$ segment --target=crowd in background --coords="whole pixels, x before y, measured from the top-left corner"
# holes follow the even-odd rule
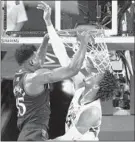
[[[117,93],[113,99],[113,107],[118,111],[114,112],[114,115],[130,115],[129,111],[130,109],[130,88],[128,84],[126,83],[126,79],[124,77],[120,77],[118,80],[119,84],[119,88],[120,88],[117,92]]]

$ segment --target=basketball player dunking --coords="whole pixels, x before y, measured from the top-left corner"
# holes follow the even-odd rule
[[[77,74],[81,67],[85,56],[86,51],[87,39],[87,35],[82,35],[78,34],[78,41],[79,39],[81,44],[78,51],[75,55],[73,59],[66,67],[62,67],[51,70],[45,68],[41,68],[44,61],[47,50],[48,39],[49,39],[47,35],[44,36],[44,39],[37,51],[35,46],[31,45],[23,45],[16,49],[15,56],[17,63],[22,66],[21,70],[15,74],[13,86],[14,90],[13,89],[16,100],[16,104],[18,111],[18,121],[17,121],[20,132],[18,139],[18,141],[40,141],[47,140],[48,138],[47,129],[48,131],[48,124],[50,113],[49,99],[48,84],[51,83],[61,81]],[[45,7],[41,7],[47,10],[44,11],[44,19],[46,23],[47,23],[49,16],[50,18],[50,13],[47,11],[49,10],[47,6],[43,5]]]
[[[105,101],[112,98],[113,97],[113,93],[115,89],[117,86],[116,79],[112,73],[106,68],[105,67],[104,72],[98,72],[97,68],[95,68],[90,58],[88,57],[87,56],[86,62],[85,69],[87,73],[87,76],[82,75],[82,73],[80,73],[74,77],[73,78],[73,79],[75,83],[79,83],[78,80],[80,80],[80,77],[83,77],[83,87],[79,88],[77,87],[75,94],[73,98],[69,107],[67,116],[65,124],[66,129],[66,133],[62,136],[55,139],[58,140],[98,140],[98,136],[100,129],[101,122],[102,118],[101,101]],[[48,20],[49,25],[47,25],[48,32],[49,31],[51,31],[50,39],[51,39],[53,49],[55,54],[58,58],[62,66],[66,66],[70,60],[66,52],[64,45],[61,41],[53,27],[50,18]],[[45,3],[43,1],[39,6],[40,8],[40,6],[44,7]],[[39,9],[43,9],[45,12],[46,10],[42,8]],[[78,86],[80,85],[75,85]]]

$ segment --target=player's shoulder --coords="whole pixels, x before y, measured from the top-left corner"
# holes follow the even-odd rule
[[[100,110],[97,106],[93,106],[89,109],[91,114],[97,116],[100,114]]]
[[[98,108],[94,107],[90,107],[84,110],[83,111],[80,115],[78,120],[76,124],[77,127],[79,128],[83,127],[82,128],[88,127],[89,128],[93,127],[98,126],[98,125],[100,121],[98,120],[101,120],[100,110]]]
[[[39,69],[34,72],[30,72],[25,75],[24,80],[25,83],[30,83],[35,84],[36,82],[36,85],[38,81],[37,80],[37,76],[40,76],[41,74],[50,73],[51,71],[51,70],[44,68],[40,68],[42,69]]]
[[[86,114],[94,117],[100,116],[100,112],[101,112],[99,108],[95,106],[89,106],[88,108],[83,111],[82,115],[84,115],[85,117]]]

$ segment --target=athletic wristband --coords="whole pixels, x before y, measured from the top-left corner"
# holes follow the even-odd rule
[[[47,25],[48,34],[50,38],[51,43],[53,50],[61,65],[62,66],[67,66],[70,62],[70,58],[68,57],[66,49],[61,39],[57,34],[52,24],[48,26]]]

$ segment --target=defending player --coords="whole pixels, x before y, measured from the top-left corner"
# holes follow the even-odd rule
[[[111,72],[107,70],[106,69],[104,73],[93,73],[90,71],[92,70],[96,72],[98,70],[92,66],[89,68],[90,74],[90,75],[84,79],[84,81],[85,87],[83,87],[77,90],[76,91],[74,96],[69,107],[67,116],[65,124],[66,132],[63,136],[56,138],[58,140],[89,140],[87,141],[94,140],[98,140],[98,135],[100,131],[101,122],[102,120],[102,116],[101,101],[106,101],[112,98],[114,94],[115,89],[117,88],[117,84],[116,79],[112,73],[109,73]]]
[[[45,35],[43,42],[37,51],[34,45],[23,45],[16,50],[15,57],[18,64],[22,66],[22,69],[17,73],[15,75],[13,87],[14,89],[14,94],[16,98],[16,104],[18,111],[18,127],[20,131],[20,135],[19,136],[18,141],[38,141],[47,140],[48,138],[47,130],[48,128],[48,124],[50,112],[49,101],[48,84],[51,83],[61,81],[77,74],[81,67],[85,56],[86,51],[87,39],[87,35],[79,35],[78,33],[78,39],[81,43],[80,47],[78,51],[71,62],[65,67],[55,68],[57,69],[52,70],[41,68],[41,63],[43,62],[44,58],[44,54],[46,53],[48,41],[48,36]],[[44,18],[47,19],[48,15],[49,14],[45,12],[44,14]]]

